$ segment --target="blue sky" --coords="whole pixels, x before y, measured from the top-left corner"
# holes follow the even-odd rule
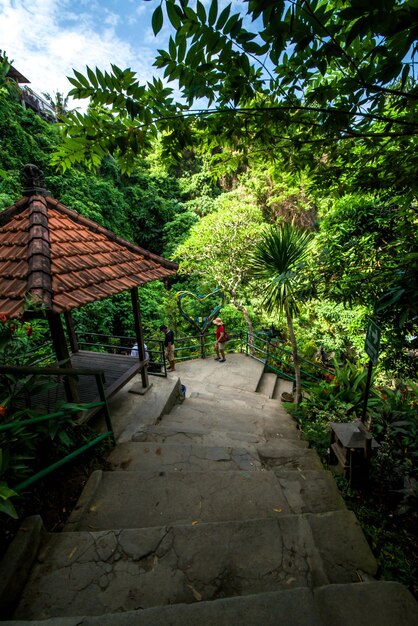
[[[39,0],[0,0],[0,49],[6,52],[15,67],[32,82],[30,86],[38,93],[59,91],[67,93],[71,87],[65,76],[72,75],[73,68],[84,73],[86,65],[108,70],[112,62],[122,68],[131,67],[136,73],[141,83],[149,79],[157,72],[152,66],[157,48],[164,47],[169,35],[166,24],[156,39],[151,29],[151,16],[159,0]]]

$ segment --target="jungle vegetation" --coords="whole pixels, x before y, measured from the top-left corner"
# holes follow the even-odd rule
[[[418,440],[416,368],[418,349],[418,314],[417,185],[418,87],[414,71],[418,28],[418,11],[415,0],[382,0],[366,3],[356,0],[309,1],[249,0],[238,5],[164,0],[155,9],[152,24],[155,34],[168,22],[173,32],[166,50],[158,51],[155,79],[140,86],[132,69],[113,66],[110,73],[91,68],[70,77],[72,96],[89,101],[87,112],[67,111],[56,124],[49,124],[19,105],[15,89],[6,81],[5,58],[0,73],[0,211],[21,196],[20,167],[31,161],[44,171],[48,190],[66,205],[147,249],[180,262],[180,272],[167,289],[159,282],[141,288],[141,306],[146,338],[158,336],[159,323],[169,322],[178,337],[192,331],[178,313],[174,296],[180,289],[205,294],[222,287],[227,297],[222,314],[229,331],[271,329],[289,345],[293,332],[299,356],[325,364],[332,372],[310,388],[309,397],[291,409],[307,438],[326,461],[329,421],[353,420],[360,417],[368,358],[363,349],[368,316],[382,329],[381,350],[375,372],[368,416],[374,436],[381,442],[368,495],[355,493],[346,485],[340,485],[360,519],[386,575],[416,586],[411,538],[416,521]],[[79,330],[133,336],[128,295],[122,294],[107,302],[97,302],[76,313]],[[286,265],[272,264],[272,256],[279,260],[276,234],[289,225],[310,243],[309,254]],[[9,321],[4,323],[1,357],[5,363],[11,337]],[[289,320],[279,312],[291,311],[292,332],[289,336]],[[173,86],[180,88],[181,98],[174,100]],[[29,340],[23,327],[20,342]]]

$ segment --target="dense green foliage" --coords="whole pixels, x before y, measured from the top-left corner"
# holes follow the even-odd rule
[[[180,274],[168,284],[152,283],[140,289],[140,297],[145,337],[159,337],[158,326],[167,321],[178,337],[194,332],[177,311],[175,294],[182,289],[204,294],[220,286],[227,296],[222,313],[228,332],[272,327],[286,346],[297,336],[297,355],[334,367],[294,411],[306,438],[327,459],[330,421],[351,421],[361,414],[366,379],[364,341],[368,315],[382,327],[382,348],[367,409],[371,427],[381,446],[375,460],[373,485],[394,494],[393,509],[401,520],[416,497],[417,434],[415,385],[418,325],[417,184],[417,86],[410,70],[417,30],[416,0],[363,3],[353,0],[283,2],[251,0],[219,10],[216,0],[208,6],[186,0],[163,0],[155,10],[152,25],[156,34],[167,20],[174,31],[167,50],[160,50],[156,62],[169,81],[177,81],[184,100],[175,103],[172,92],[159,78],[140,86],[132,70],[74,72],[72,95],[91,100],[86,115],[73,110],[62,121],[62,132],[21,107],[0,63],[0,209],[12,203],[21,193],[19,169],[31,161],[45,170],[47,188],[66,205],[147,249],[180,261]],[[128,336],[134,335],[129,294],[122,294],[73,312],[79,331]],[[274,256],[282,262],[278,246],[269,251],[263,236],[270,231],[273,244],[290,223],[314,242],[303,263],[270,264]],[[211,105],[193,114],[188,107],[205,97]],[[376,518],[370,523],[372,543],[380,544]],[[259,270],[251,272],[251,258],[259,250]],[[361,514],[359,498],[346,489]],[[7,484],[0,500],[11,499]]]
[[[418,19],[415,0],[387,0],[366,4],[353,0],[297,0],[289,4],[283,0],[247,0],[239,4],[232,3],[221,9],[215,0],[207,8],[198,0],[164,0],[155,8],[152,24],[155,33],[159,33],[165,21],[173,33],[166,50],[159,51],[155,64],[169,81],[178,85],[183,98],[176,103],[171,90],[158,77],[141,86],[132,70],[112,66],[112,72],[88,69],[85,76],[77,71],[71,79],[73,96],[90,99],[92,105],[86,114],[71,113],[64,122],[65,141],[55,161],[64,169],[80,160],[96,166],[110,150],[125,171],[134,168],[136,155],[146,153],[154,136],[161,132],[167,154],[180,159],[186,146],[202,145],[215,152],[224,169],[232,172],[249,159],[276,160],[279,155],[283,165],[293,170],[308,165],[316,183],[340,191],[342,185],[353,191],[358,186],[376,191],[388,183],[408,195],[416,187],[412,179],[417,167],[416,113],[418,94],[412,70]],[[399,160],[399,151],[407,157]]]
[[[309,254],[312,241],[312,234],[308,231],[301,231],[288,222],[271,226],[262,233],[250,256],[250,271],[254,277],[260,280],[264,293],[262,305],[269,314],[276,311],[285,314],[292,351],[295,377],[295,402],[300,402],[302,397],[300,370],[297,343],[293,327],[293,318],[298,314],[300,300],[307,300],[306,280],[304,286],[304,267]]]

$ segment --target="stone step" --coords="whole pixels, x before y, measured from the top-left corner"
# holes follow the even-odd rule
[[[157,470],[163,471],[172,470],[176,471],[193,470],[245,470],[252,471],[261,469],[261,464],[255,449],[251,452],[242,448],[200,446],[191,444],[184,444],[127,442],[120,444],[112,450],[107,460],[110,470],[138,471]]]
[[[163,420],[158,425],[140,428],[132,437],[133,442],[148,442],[178,444],[190,444],[211,447],[238,447],[253,453],[254,445],[265,451],[266,457],[270,453],[278,457],[277,447],[279,446],[281,459],[275,458],[276,464],[285,463],[286,457],[294,467],[302,467],[308,469],[317,469],[323,466],[314,450],[307,450],[307,443],[300,439],[299,431],[295,429],[294,425],[278,428],[273,425],[265,428],[263,434],[240,430],[226,430],[227,426],[209,431],[201,425],[191,426],[186,422],[167,422]],[[304,459],[304,450],[306,450],[306,459]],[[299,460],[295,463],[295,456]],[[288,448],[286,442],[290,443]]]
[[[192,604],[180,604],[154,607],[147,609],[87,617],[56,617],[46,621],[28,621],[24,620],[4,622],[4,626],[190,626],[230,626],[238,624],[242,626],[399,626],[417,626],[417,604],[407,589],[398,583],[382,581],[327,585],[312,590],[304,587],[245,596],[224,598],[213,601],[197,601]]]
[[[189,390],[215,392],[218,388],[229,389],[233,391],[241,390],[245,393],[251,392],[255,392],[264,369],[264,364],[249,357],[239,354],[228,354],[226,363],[221,363],[214,361],[212,357],[203,360],[187,361],[178,364],[176,368],[181,381]]]
[[[277,377],[277,380],[273,396],[273,400],[274,399],[281,401],[281,397],[284,392],[291,394],[293,390],[293,382]]]
[[[282,515],[337,510],[343,507],[338,491],[330,475],[325,472],[306,472],[282,469],[276,473],[269,471],[232,471],[228,470],[208,471],[122,471],[104,472],[98,470],[92,474],[66,526],[66,530],[102,530],[116,528],[139,528],[166,525],[229,521],[270,517],[275,518]]]
[[[273,399],[259,393],[252,393],[241,390],[236,390],[226,387],[222,389],[216,387],[213,392],[204,391],[200,392],[192,391],[189,396],[186,393],[186,405],[191,401],[199,400],[199,404],[203,405],[213,403],[217,403],[220,407],[234,409],[232,410],[240,409],[244,412],[258,410],[273,416],[279,415],[284,417],[289,416],[284,409],[280,400]]]
[[[311,469],[320,471],[324,469],[318,454],[315,450],[303,447],[305,442],[285,440],[279,437],[273,439],[272,436],[266,444],[260,441],[255,444],[256,449],[263,466],[267,469],[271,469],[275,470],[281,468],[305,470]]]
[[[239,414],[230,414],[226,411],[215,414],[207,414],[204,410],[187,407],[181,407],[162,420],[154,427],[147,427],[136,432],[132,437],[133,441],[137,439],[138,432],[149,431],[157,432],[161,429],[186,433],[203,434],[212,434],[220,432],[227,436],[230,432],[232,439],[238,433],[248,433],[251,441],[255,439],[266,441],[270,438],[282,438],[300,442],[301,447],[306,447],[306,443],[300,440],[300,433],[295,423],[289,420],[285,422],[280,421],[276,418],[271,418],[255,413],[250,417],[243,416]]]
[[[154,427],[144,427],[137,431],[132,437],[132,441],[189,444],[212,447],[226,447],[230,446],[243,448],[250,451],[254,449],[255,444],[266,445],[266,438],[261,434],[243,431],[230,431],[222,430],[210,431],[197,427],[191,427],[186,424],[178,427],[178,429],[167,426],[162,422]]]
[[[257,393],[265,396],[271,399],[273,396],[277,378],[276,374],[269,372],[264,372],[259,384],[257,388]]]
[[[150,388],[144,396],[133,392],[137,389],[142,390],[142,383],[140,375],[136,375],[122,390],[109,399],[109,409],[112,416],[118,416],[113,421],[115,435],[118,441],[130,441],[132,434],[132,429],[137,430],[140,425],[144,426],[155,424],[164,414],[168,413],[179,399],[180,395],[180,381],[176,379],[164,378],[150,377]]]
[[[165,424],[171,421],[177,421],[177,417],[183,420],[187,419],[205,420],[206,426],[213,424],[214,426],[228,424],[232,429],[246,425],[250,428],[257,428],[258,424],[271,423],[281,424],[280,423],[295,425],[295,421],[282,409],[283,413],[269,411],[262,408],[257,408],[241,406],[231,406],[230,403],[200,401],[200,399],[186,399],[182,405],[175,406],[169,415],[164,416],[162,420]]]
[[[357,524],[354,515],[346,510],[326,514],[280,515],[275,519],[258,519],[242,521],[133,529],[48,534],[39,552],[14,617],[21,620],[77,615],[100,615],[176,603],[191,603],[303,587],[313,588],[328,584],[350,583],[375,574],[377,565]]]
[[[174,407],[170,413],[162,418],[163,423],[192,421],[211,429],[222,426],[224,430],[232,429],[258,429],[269,425],[286,428],[296,429],[296,422],[284,409],[281,402],[261,396],[262,401],[259,405],[246,403],[246,401],[234,399],[212,398],[203,397],[199,395],[188,398],[181,404]]]

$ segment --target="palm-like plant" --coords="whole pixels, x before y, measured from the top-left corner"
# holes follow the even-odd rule
[[[263,234],[261,239],[252,252],[250,264],[253,277],[263,282],[264,292],[263,306],[268,313],[277,312],[285,314],[292,348],[295,376],[295,403],[299,403],[302,397],[300,371],[297,345],[293,325],[293,319],[299,309],[299,303],[307,297],[306,289],[303,288],[303,267],[309,252],[313,236],[311,232],[299,230],[289,222],[278,225],[273,225],[267,228]]]
[[[42,94],[46,100],[53,110],[58,119],[59,118],[69,112],[68,106],[69,102],[69,96],[61,92],[58,91],[52,94],[45,92]]]

